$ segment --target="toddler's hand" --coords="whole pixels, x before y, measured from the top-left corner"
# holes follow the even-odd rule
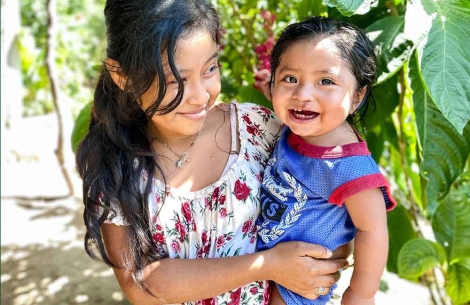
[[[342,296],[341,305],[375,305],[375,302],[374,297],[370,298],[365,298],[356,293],[349,287],[348,287]]]

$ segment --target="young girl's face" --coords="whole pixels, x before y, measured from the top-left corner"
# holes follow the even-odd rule
[[[201,30],[179,40],[175,57],[176,66],[180,74],[184,81],[184,94],[180,105],[174,110],[168,114],[162,115],[157,114],[151,119],[157,136],[162,139],[187,137],[195,134],[201,129],[206,118],[208,109],[214,104],[221,89],[221,82],[218,67],[218,46],[207,31]],[[174,99],[178,90],[178,85],[167,63],[164,67],[166,72],[167,86],[167,92],[160,106],[162,108]],[[146,109],[154,102],[158,86],[158,82],[155,80],[151,87],[141,98],[142,108]],[[166,63],[167,59],[164,57],[162,62]]]
[[[281,121],[285,124],[296,134],[313,144],[326,146],[333,145],[343,136],[345,130],[348,126],[345,120],[357,108],[365,94],[366,90],[358,91],[356,79],[342,58],[339,50],[330,39],[322,37],[318,39],[311,39],[297,42],[291,46],[282,54],[280,62],[275,72],[275,81],[273,85],[272,99],[275,112]]]

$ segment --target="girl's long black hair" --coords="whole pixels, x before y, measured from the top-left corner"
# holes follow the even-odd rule
[[[152,177],[158,172],[163,176],[161,169],[155,159],[147,131],[149,122],[154,115],[169,113],[180,104],[183,94],[183,80],[177,70],[174,57],[178,40],[198,30],[208,31],[217,44],[219,37],[219,17],[209,0],[107,0],[104,11],[107,31],[107,57],[117,62],[116,66],[104,63],[94,95],[89,132],[79,146],[76,156],[77,169],[83,181],[84,221],[87,231],[85,237],[85,248],[89,256],[95,259],[101,259],[110,266],[127,269],[132,272],[136,283],[150,293],[143,282],[143,268],[148,264],[163,257],[154,246],[149,226],[148,195],[151,187]],[[111,202],[121,210],[124,218],[130,225],[126,227],[127,231],[130,253],[126,260],[125,266],[116,266],[109,258],[104,247],[100,227],[112,211],[110,207]],[[178,93],[173,101],[164,107],[158,108],[167,91],[164,67],[166,60],[179,85]],[[139,102],[139,97],[148,90],[156,79],[159,85],[154,103],[144,111]],[[110,75],[110,71],[118,72],[125,77],[123,89],[115,84]],[[144,174],[149,176],[141,193],[141,183]]]

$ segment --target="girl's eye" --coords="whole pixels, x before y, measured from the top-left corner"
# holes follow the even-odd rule
[[[211,66],[206,73],[207,74],[211,74],[215,72],[219,67],[217,63],[216,65]]]
[[[284,81],[288,83],[297,83],[297,79],[295,77],[291,76],[287,76],[283,78],[283,82]]]
[[[322,85],[333,85],[334,83],[332,80],[328,79],[323,79],[318,82]]]

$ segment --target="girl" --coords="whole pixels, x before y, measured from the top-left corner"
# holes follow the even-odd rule
[[[348,263],[343,259],[325,261],[313,259],[330,257],[332,252],[321,246],[298,242],[283,243],[269,250],[255,253],[257,236],[255,222],[260,210],[258,191],[265,163],[277,137],[280,124],[269,110],[250,104],[224,104],[217,101],[221,86],[218,57],[219,22],[217,13],[207,0],[108,0],[104,9],[107,31],[107,58],[96,89],[89,132],[81,144],[77,154],[77,167],[83,181],[84,217],[86,227],[85,246],[90,257],[101,258],[112,267],[122,289],[132,304],[200,303],[215,304],[268,304],[270,279],[308,298],[315,298],[316,286],[332,286],[338,279],[338,270]]]
[[[270,89],[275,113],[285,126],[265,171],[261,193],[262,210],[258,229],[260,250],[270,249],[282,241],[301,240],[321,244],[330,249],[344,247],[354,238],[355,258],[354,270],[350,285],[343,295],[342,305],[361,305],[374,304],[374,298],[387,260],[388,240],[386,210],[391,210],[395,205],[387,181],[372,158],[366,144],[351,124],[360,107],[367,102],[374,79],[376,61],[372,44],[364,33],[350,23],[320,17],[315,17],[288,26],[281,35],[272,52]],[[332,290],[313,301],[301,296],[279,283],[273,293],[272,304],[326,304],[332,294]],[[326,287],[320,286],[316,292],[323,295]]]

